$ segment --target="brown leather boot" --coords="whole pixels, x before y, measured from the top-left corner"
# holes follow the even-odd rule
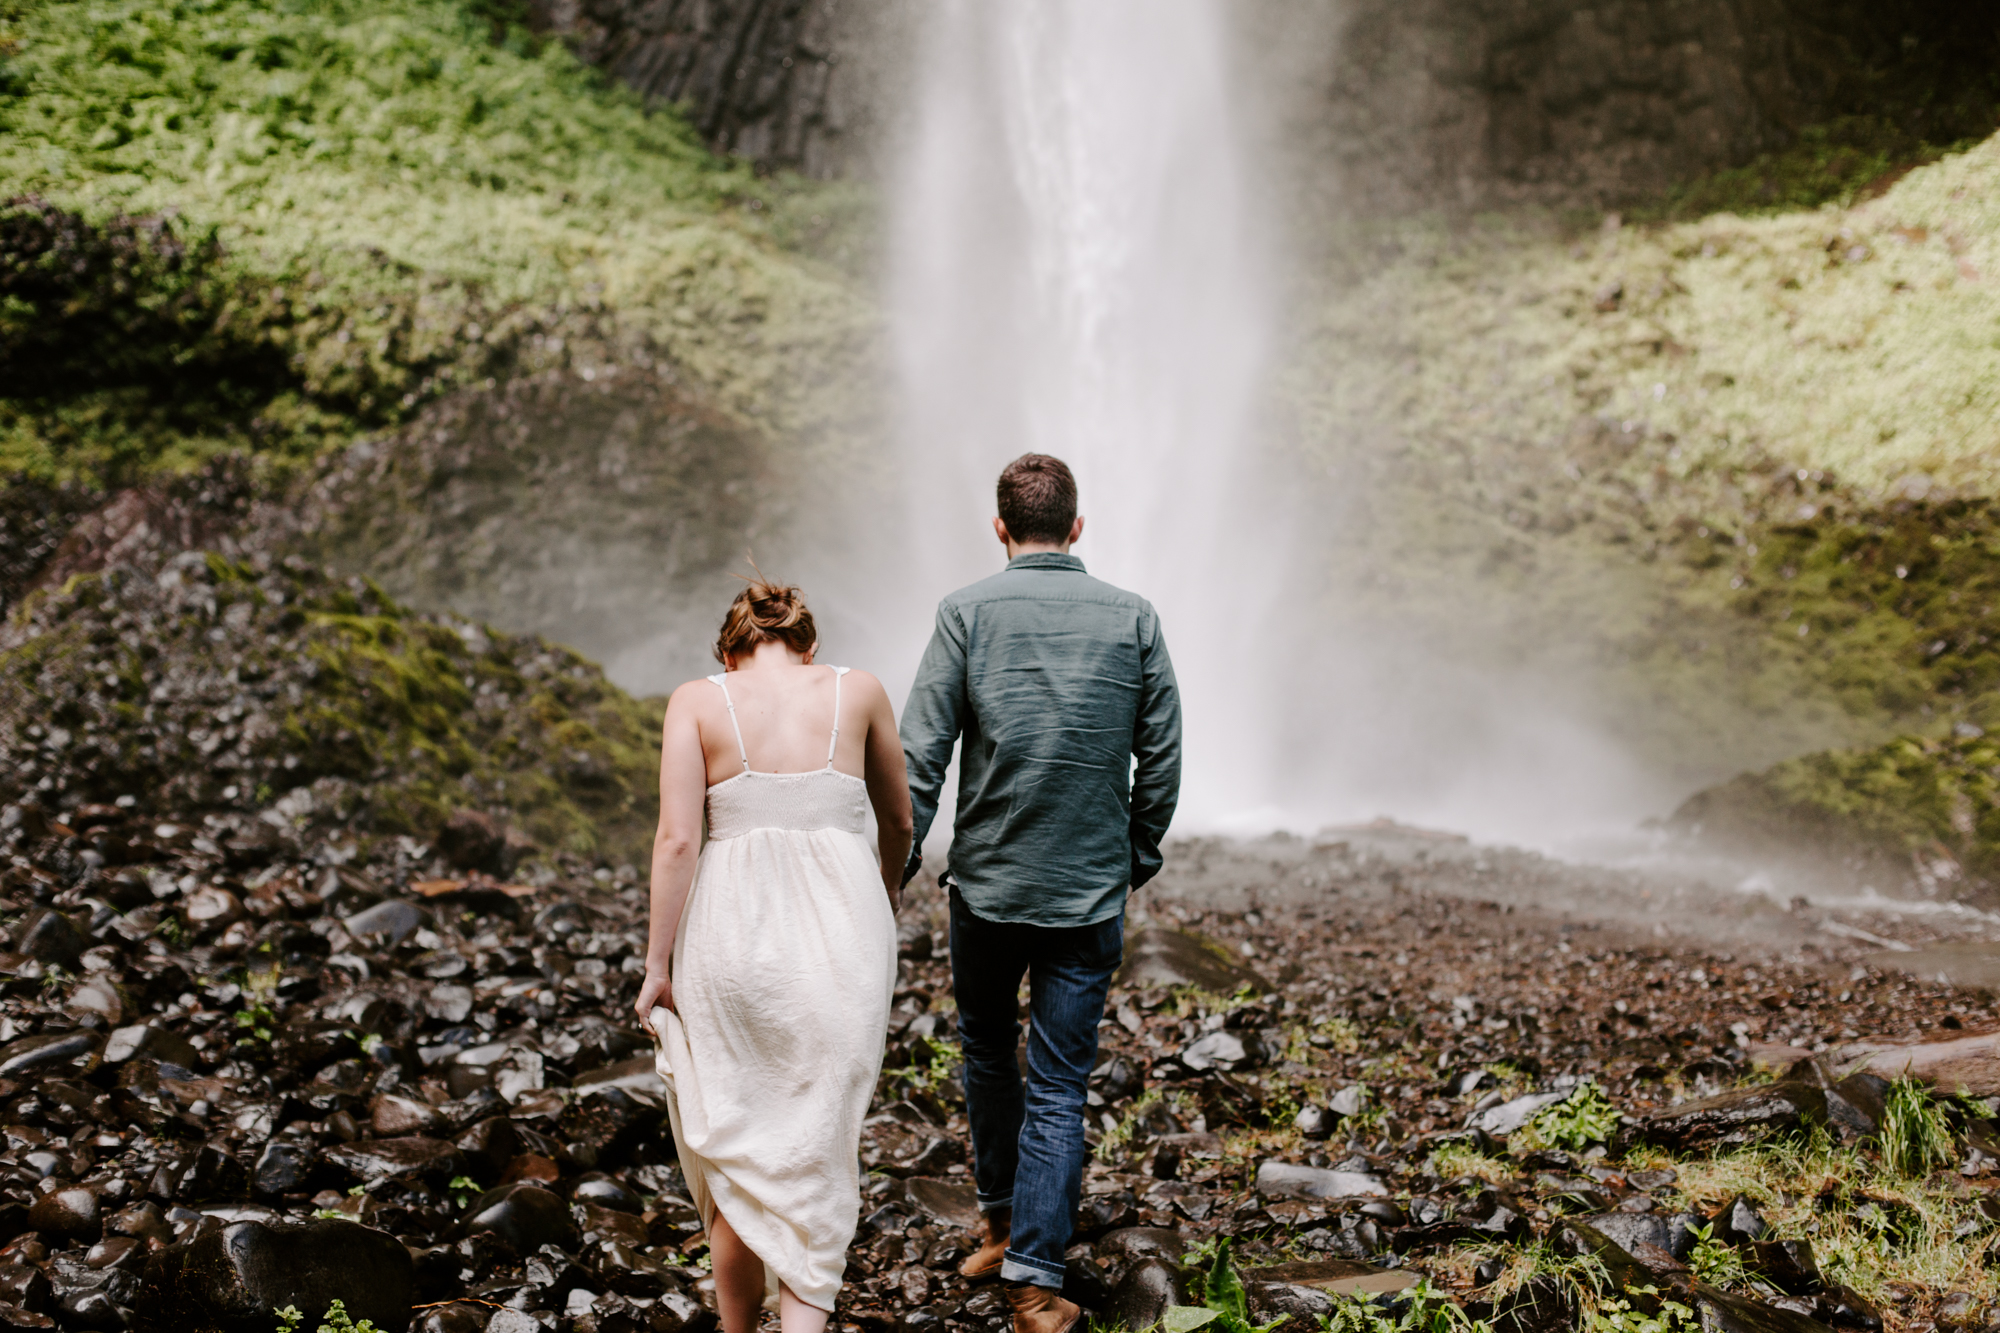
[[[1004,1290],[1012,1311],[1014,1333],[1067,1333],[1078,1321],[1081,1309],[1075,1304],[1063,1299],[1055,1289],[1025,1283],[1008,1285]]]
[[[978,1283],[998,1276],[1011,1235],[1011,1208],[1001,1208],[982,1214],[975,1233],[979,1243],[974,1252],[961,1262],[957,1270],[961,1276]]]

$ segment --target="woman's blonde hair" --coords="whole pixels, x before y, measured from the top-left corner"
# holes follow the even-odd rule
[[[763,643],[777,641],[803,656],[817,641],[816,625],[799,587],[773,583],[760,575],[752,579],[730,604],[713,651],[717,660],[727,666],[729,657],[746,653]]]

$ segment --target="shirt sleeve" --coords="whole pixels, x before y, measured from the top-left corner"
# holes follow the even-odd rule
[[[922,845],[935,819],[945,778],[962,726],[966,701],[966,632],[962,621],[949,604],[940,604],[933,634],[921,661],[900,725],[913,810],[914,830],[911,858],[904,878],[914,874],[920,859]]]
[[[1149,607],[1141,633],[1141,690],[1134,732],[1133,754],[1136,761],[1132,790],[1130,833],[1132,850],[1131,887],[1137,889],[1157,874],[1163,863],[1160,847],[1177,805],[1182,765],[1181,713],[1176,678],[1157,617]]]

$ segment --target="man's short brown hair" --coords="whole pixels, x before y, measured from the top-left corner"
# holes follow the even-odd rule
[[[1071,470],[1059,458],[1030,452],[1015,459],[1002,470],[997,485],[998,513],[1010,537],[1018,544],[1061,544],[1067,542],[1077,514],[1077,486]]]

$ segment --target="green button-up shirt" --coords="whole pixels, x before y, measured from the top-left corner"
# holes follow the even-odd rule
[[[1181,763],[1180,707],[1174,674],[1155,611],[1146,600],[1088,576],[1080,559],[1066,554],[1032,552],[1013,559],[1004,571],[944,598],[901,723],[919,847],[933,822],[954,745],[963,737],[953,838],[947,869],[974,914],[988,920],[1056,926],[1088,925],[1120,914],[1126,889],[1146,883],[1162,866],[1160,846],[1177,802]]]

